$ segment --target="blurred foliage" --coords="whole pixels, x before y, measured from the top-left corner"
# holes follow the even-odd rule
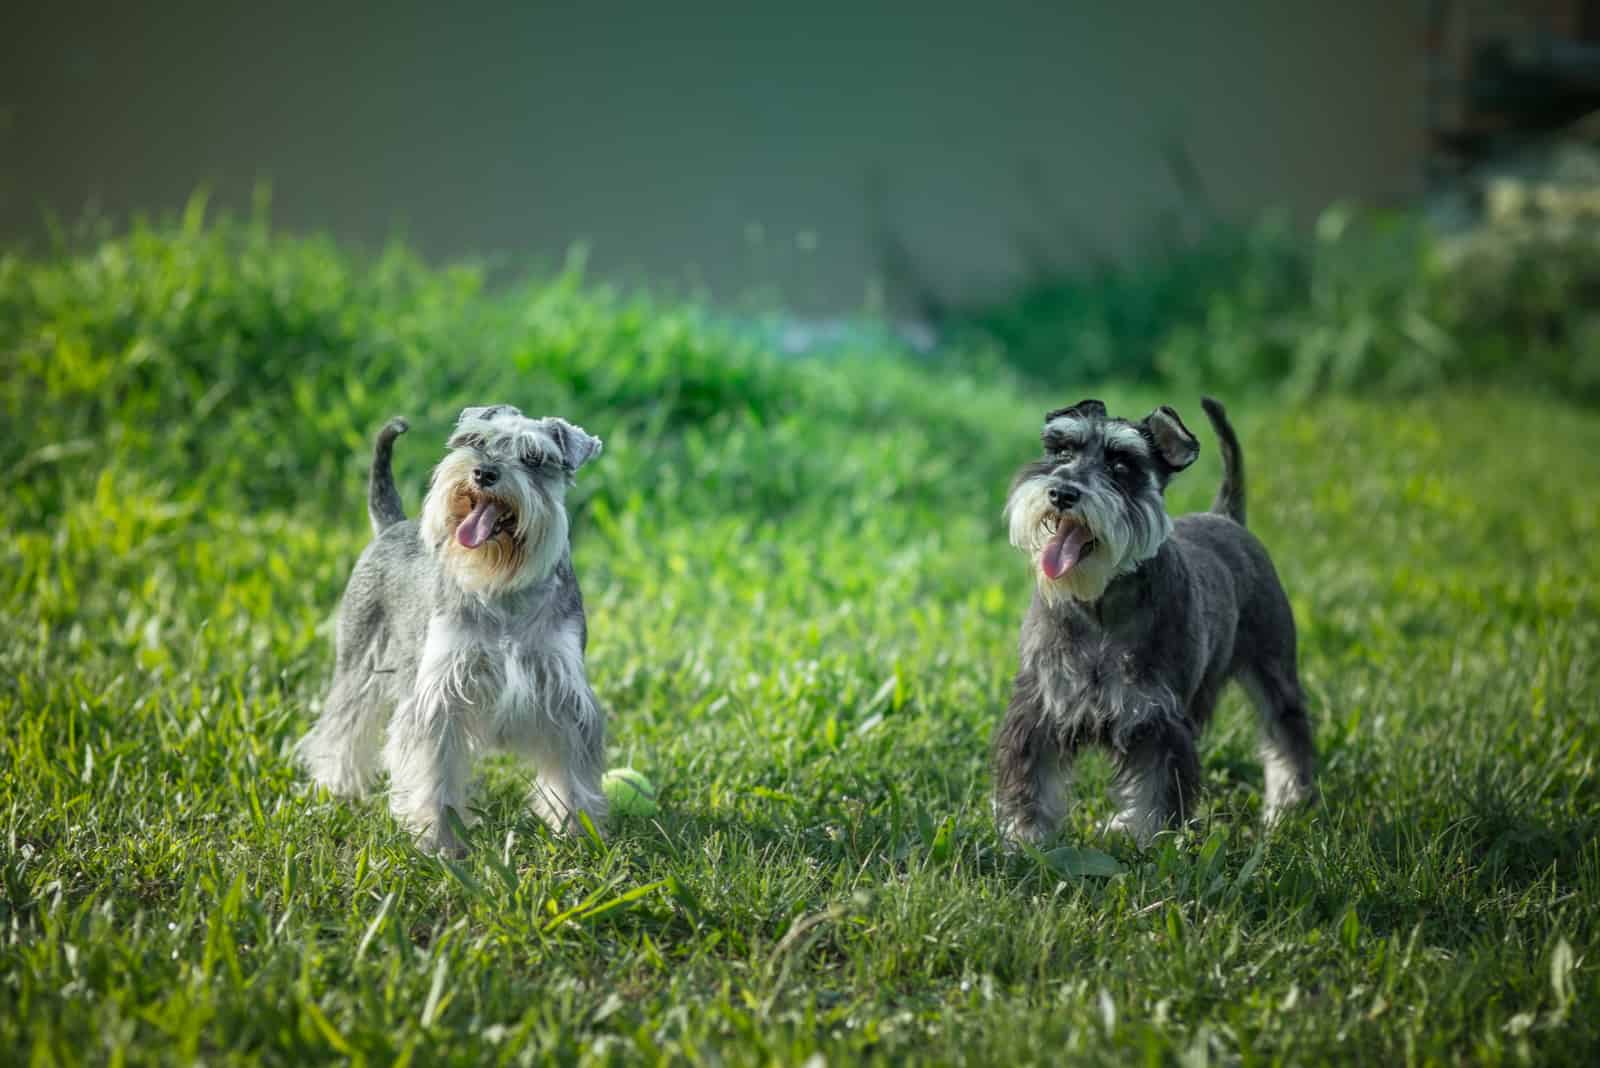
[[[943,325],[957,337],[981,336],[997,342],[1017,369],[1044,382],[1118,378],[1224,391],[1266,386],[1300,398],[1331,391],[1396,393],[1449,383],[1513,382],[1600,404],[1600,230],[1593,226],[1489,228],[1462,236],[1442,238],[1409,214],[1364,212],[1337,205],[1322,213],[1311,235],[1302,235],[1279,216],[1246,228],[1218,225],[1194,242],[1148,245],[1130,266],[1102,265],[1081,274],[1058,270],[1036,278],[1009,301],[952,313]]]
[[[362,259],[324,238],[275,234],[262,219],[204,224],[199,201],[176,228],[140,224],[83,252],[61,249],[47,256],[0,255],[0,464],[44,517],[63,506],[51,478],[74,467],[59,462],[87,454],[136,453],[145,474],[178,479],[195,492],[261,505],[297,502],[342,507],[344,488],[336,476],[367,450],[368,433],[390,414],[406,414],[426,432],[441,431],[464,404],[516,397],[529,410],[604,417],[609,426],[635,429],[652,442],[652,477],[677,479],[668,462],[707,433],[742,434],[750,427],[778,428],[780,441],[753,440],[751,449],[781,448],[785,422],[803,414],[818,434],[823,423],[845,427],[928,418],[969,419],[950,397],[921,391],[908,367],[886,367],[869,390],[856,389],[822,362],[783,360],[761,334],[716,320],[699,307],[586,283],[577,262],[553,278],[524,279],[490,290],[483,270],[466,265],[433,270],[402,245]],[[768,483],[699,481],[686,492],[765,496],[766,504],[782,505],[789,472],[774,470]],[[833,359],[883,363],[882,353],[843,347]],[[792,462],[812,463],[812,454],[790,452]]]

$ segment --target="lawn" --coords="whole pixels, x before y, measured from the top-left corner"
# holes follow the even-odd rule
[[[398,250],[358,263],[330,244],[190,220],[175,230],[134,230],[82,253],[0,257],[0,925],[0,1043],[9,1063],[803,1063],[1021,1064],[1592,1063],[1600,1052],[1600,668],[1600,414],[1531,392],[1467,389],[1284,405],[1263,394],[1229,397],[1251,471],[1251,517],[1291,592],[1321,762],[1322,805],[1264,835],[1250,712],[1232,694],[1204,746],[1206,801],[1196,826],[1145,851],[1099,835],[1107,770],[1091,761],[1070,825],[1045,853],[1002,855],[987,812],[986,741],[1004,706],[1029,579],[999,520],[1008,473],[1032,453],[1042,412],[1091,394],[1132,415],[1168,400],[1202,433],[1203,460],[1172,485],[1173,512],[1206,507],[1219,470],[1197,399],[1149,387],[1028,386],[991,363],[922,362],[885,350],[784,362],[691,305],[611,294],[570,274],[488,290],[479,272],[429,270]],[[469,857],[456,864],[418,854],[377,797],[352,805],[310,792],[287,760],[331,669],[330,616],[367,531],[363,483],[369,436],[388,414],[412,418],[396,467],[410,511],[459,406],[502,401],[577,421],[607,442],[574,496],[576,561],[590,609],[590,676],[610,715],[610,763],[644,769],[662,791],[659,817],[618,821],[604,842],[553,839],[523,811],[524,770],[491,762]]]

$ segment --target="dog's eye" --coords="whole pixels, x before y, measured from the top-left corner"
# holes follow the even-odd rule
[[[536,469],[542,466],[544,462],[544,458],[543,454],[539,452],[530,451],[524,453],[521,458],[523,464],[529,468]]]
[[[1051,446],[1051,450],[1056,456],[1062,460],[1070,460],[1075,456],[1077,451],[1075,447],[1069,444],[1064,444],[1058,443]]]

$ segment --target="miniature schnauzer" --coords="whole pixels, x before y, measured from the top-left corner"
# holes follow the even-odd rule
[[[464,409],[448,442],[449,452],[434,470],[419,521],[406,520],[391,471],[392,443],[408,426],[393,418],[378,434],[369,482],[369,513],[374,535],[349,578],[338,616],[335,673],[317,723],[298,745],[296,756],[314,780],[337,795],[360,796],[384,766],[390,775],[391,810],[433,851],[459,855],[463,849],[451,822],[467,820],[467,782],[473,755],[495,747],[528,757],[538,770],[532,801],[536,813],[558,833],[570,829],[582,811],[598,826],[606,815],[602,790],[605,723],[585,674],[586,618],[570,557],[565,492],[578,468],[601,452],[601,441],[559,418],[531,419],[509,404]]]
[[[1138,423],[1108,416],[1101,401],[1089,400],[1048,413],[1042,435],[1044,457],[1020,469],[1005,504],[1011,543],[1031,560],[1037,583],[1020,635],[1020,663],[1007,713],[995,736],[995,811],[1001,835],[1009,845],[1037,843],[1056,831],[1066,811],[1069,766],[1079,750],[1092,745],[1109,751],[1116,766],[1115,788],[1120,810],[1106,828],[1130,833],[1141,843],[1192,816],[1200,775],[1195,742],[1227,681],[1240,680],[1258,710],[1265,775],[1264,817],[1268,823],[1313,793],[1313,744],[1296,667],[1296,633],[1290,606],[1265,548],[1245,527],[1244,473],[1238,442],[1221,404],[1207,397],[1201,402],[1219,438],[1225,473],[1211,512],[1169,518],[1162,495],[1169,479],[1195,462],[1200,444],[1171,407],[1162,406]]]

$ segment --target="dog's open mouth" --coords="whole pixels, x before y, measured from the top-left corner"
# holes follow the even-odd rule
[[[456,538],[459,544],[468,549],[475,549],[492,539],[501,532],[514,526],[516,519],[515,512],[496,499],[484,496],[471,495],[471,509],[456,527]]]
[[[1045,577],[1053,581],[1065,575],[1081,560],[1092,552],[1097,545],[1097,541],[1087,526],[1075,517],[1057,513],[1046,518],[1044,524],[1048,539],[1041,553],[1039,565]]]

